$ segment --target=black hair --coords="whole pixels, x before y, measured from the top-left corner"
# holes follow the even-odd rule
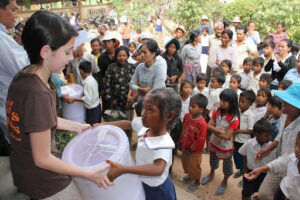
[[[76,16],[77,19],[79,15],[80,17],[80,13],[77,13]]]
[[[205,74],[203,73],[199,73],[198,75],[197,73],[196,81],[197,83],[203,80],[207,81],[207,78]]]
[[[207,97],[202,94],[197,94],[193,95],[190,99],[190,101],[194,101],[199,107],[205,109],[208,103],[208,101]]]
[[[207,27],[203,27],[201,33],[203,30],[207,30],[206,31],[208,34],[209,32]]]
[[[267,87],[263,88],[260,88],[257,93],[257,96],[259,92],[264,92],[266,95],[268,99],[267,101],[269,102],[272,96],[272,94],[270,90],[268,89],[270,88],[265,88]]]
[[[91,73],[92,67],[90,62],[88,61],[82,61],[81,63],[80,61],[79,68],[79,69],[86,73]]]
[[[237,25],[236,28],[236,30],[243,30],[245,35],[246,33],[247,35],[247,28],[245,26],[241,25]]]
[[[241,82],[241,76],[237,74],[233,74],[230,79],[233,78],[235,78],[240,85]]]
[[[282,109],[282,105],[281,100],[279,97],[275,96],[271,97],[270,101],[269,101],[271,105],[278,107],[280,109]]]
[[[181,99],[178,93],[172,88],[158,88],[152,90],[145,95],[147,96],[151,96],[152,99],[157,102],[157,105],[160,111],[161,117],[164,118],[168,113],[173,112],[174,112],[174,117],[167,125],[167,130],[171,130],[173,128],[179,117],[181,112],[181,108],[182,104]]]
[[[226,29],[222,31],[221,35],[226,34],[227,34],[230,39],[232,39],[233,35],[233,32],[230,30],[229,30]]]
[[[120,51],[125,51],[128,58],[129,58],[130,55],[128,47],[124,46],[122,46],[118,47],[115,51],[115,53],[114,57],[115,55],[115,60],[116,60],[118,55]]]
[[[263,119],[258,120],[254,125],[253,128],[253,132],[256,134],[260,135],[264,133],[267,133],[272,134],[273,132],[273,127],[271,123],[267,120]]]
[[[229,103],[229,107],[227,111],[228,114],[237,114],[238,116],[238,97],[236,92],[232,89],[224,89],[220,94],[219,96],[221,100]],[[222,110],[221,111],[222,113]]]
[[[272,79],[271,75],[267,73],[263,73],[263,75],[262,73],[259,79],[260,80],[264,80],[270,85],[273,79]]]
[[[137,44],[133,41],[129,43],[128,48],[131,44],[132,45],[136,48],[137,48]]]
[[[264,40],[273,41],[274,41],[274,37],[272,35],[268,35],[264,37]]]
[[[194,88],[194,83],[192,81],[185,79],[181,81],[180,86],[179,92],[181,93],[183,88],[185,84],[189,84],[193,87],[191,88]]]
[[[300,47],[300,46],[299,42],[298,44],[293,44],[291,49],[291,53],[294,55],[297,55],[299,51]]]
[[[100,46],[101,43],[98,37],[96,37],[92,39],[90,43],[91,46],[94,42],[98,42]]]
[[[251,90],[247,90],[243,91],[240,95],[240,97],[244,97],[253,104],[255,102],[256,98],[256,97],[255,93]]]
[[[5,7],[9,4],[11,4],[9,3],[13,0],[1,0],[0,3],[0,9],[5,9]]]
[[[263,48],[270,47],[273,49],[275,49],[275,45],[274,41],[268,41],[263,43]]]
[[[214,74],[210,77],[216,78],[216,79],[219,84],[220,82],[222,86],[223,85],[225,81],[225,79],[224,75],[218,74]]]
[[[188,44],[193,42],[194,41],[196,37],[197,37],[202,33],[198,30],[194,30],[190,33],[189,37],[189,41],[188,39],[187,42],[184,44]]]
[[[243,65],[245,65],[250,62],[253,63],[253,59],[250,57],[246,57],[243,62]]]
[[[222,60],[222,61],[220,65],[223,63],[225,63],[229,68],[231,71],[232,65],[232,64],[231,60],[227,59],[226,59]]]
[[[255,23],[253,20],[249,20],[247,24],[248,27],[251,23],[252,23],[256,24]]]
[[[213,68],[212,74],[221,74],[223,77],[225,74],[225,72],[223,68],[222,67],[218,67],[214,69]]]
[[[147,48],[151,53],[155,53],[155,57],[156,56],[160,54],[160,50],[158,45],[156,41],[152,39],[149,39],[148,41],[143,44],[143,45],[147,47]]]
[[[281,25],[284,30],[285,27],[285,23],[283,22],[278,22],[277,25]]]
[[[289,39],[282,39],[281,42],[285,42],[289,48],[292,48],[292,41]]]
[[[71,38],[77,36],[78,34],[74,27],[60,16],[52,12],[43,10],[44,11],[37,11],[30,17],[25,26],[22,35],[22,42],[27,53],[31,64],[41,64],[43,59],[41,58],[40,53],[41,48],[45,45],[49,45],[52,50],[56,50],[67,43]]]
[[[260,65],[262,68],[264,65],[265,60],[261,57],[256,57],[258,58],[253,59],[253,65]]]
[[[228,19],[224,19],[223,21],[224,29],[227,27],[229,27],[231,23],[230,22]]]
[[[283,80],[279,82],[278,86],[281,86],[282,89],[285,90],[291,85],[292,85],[292,81],[288,80]]]

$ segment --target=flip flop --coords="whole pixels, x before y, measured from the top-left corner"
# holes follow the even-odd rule
[[[238,184],[239,189],[240,188],[243,188],[243,180],[241,180]]]
[[[218,196],[224,195],[224,194],[226,190],[226,188],[220,187],[218,187],[216,192],[215,195]]]
[[[182,182],[187,183],[189,183],[193,181],[189,176],[190,175],[187,175],[182,178]]]
[[[206,185],[213,179],[211,179],[207,176],[205,176],[201,178],[201,183],[202,185]]]
[[[199,189],[200,187],[200,185],[190,184],[192,185],[189,185],[187,189],[186,190],[186,191],[191,192],[193,192]]]

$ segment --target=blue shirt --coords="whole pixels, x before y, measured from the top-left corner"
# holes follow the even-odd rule
[[[202,33],[202,31],[204,27],[208,29],[208,34],[211,34],[211,28],[209,24],[203,25],[202,24],[198,26],[197,30],[200,31],[201,35]]]
[[[19,45],[12,37],[7,34],[8,33],[6,27],[0,23],[0,122],[1,128],[7,127],[6,116],[6,101],[8,89],[11,82],[13,78],[18,71],[22,69],[29,64],[27,53],[22,46]]]
[[[271,123],[273,127],[272,139],[271,140],[273,141],[275,139],[279,132],[279,119],[281,118],[279,118],[275,120]],[[268,120],[271,120],[273,116],[271,114],[268,118]]]
[[[284,80],[288,80],[292,81],[293,85],[295,83],[300,83],[300,76],[297,68],[293,68],[289,70],[284,77]]]

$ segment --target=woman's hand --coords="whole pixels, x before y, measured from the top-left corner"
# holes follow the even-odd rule
[[[170,77],[171,83],[175,83],[177,78],[177,75],[173,75],[175,76]]]
[[[111,166],[109,165],[108,164],[103,166],[95,168],[89,171],[87,178],[92,181],[96,183],[99,187],[107,188],[108,186],[112,186],[113,184],[108,178],[106,174],[105,175],[105,170],[109,167]]]
[[[118,163],[108,160],[105,161],[109,164],[111,165],[109,166],[111,166],[109,171],[107,175],[110,181],[114,181],[114,179],[115,179],[119,176],[125,173],[124,172],[123,166]]]
[[[88,124],[77,123],[73,125],[72,130],[79,134],[80,133],[92,127],[90,126],[92,125]]]
[[[138,91],[139,95],[144,96],[153,88],[151,87],[147,87],[145,88],[138,88]]]

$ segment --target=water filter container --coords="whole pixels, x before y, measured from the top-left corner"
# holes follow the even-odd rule
[[[75,102],[71,104],[64,102],[63,103],[63,110],[62,108],[63,113],[63,117],[66,119],[78,122],[80,122],[80,123],[85,121],[85,108],[83,102],[81,102],[75,101]],[[61,87],[61,90],[62,94],[67,95],[70,97],[75,98],[79,98],[83,96],[83,87],[80,85],[76,84],[72,84],[70,85],[66,85]]]
[[[90,169],[102,166],[108,164],[104,161],[108,159],[126,166],[133,166],[134,162],[129,151],[129,144],[128,139],[123,130],[117,127],[108,125],[103,125],[83,132],[78,135],[69,142],[64,151],[62,156],[62,160],[79,168]],[[124,174],[114,180],[114,185],[107,188],[108,189],[101,188],[95,183],[89,180],[83,179],[84,178],[73,177],[73,179],[77,185],[81,193],[84,200],[121,200],[119,199],[128,200],[145,200],[145,196],[142,183],[138,176],[133,174]]]

